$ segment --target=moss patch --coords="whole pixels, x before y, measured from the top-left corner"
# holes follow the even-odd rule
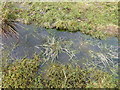
[[[30,24],[30,23],[34,23],[39,26],[41,26],[47,28],[55,28],[59,30],[77,31],[81,31],[81,32],[86,34],[91,35],[94,37],[100,38],[104,38],[107,35],[111,35],[108,33],[104,33],[107,31],[107,27],[106,27],[108,24],[112,24],[114,27],[114,25],[118,25],[117,20],[118,22],[117,3],[108,3],[104,2],[104,3],[99,2],[99,3],[94,2],[90,3],[84,3],[78,2],[80,3],[72,2],[73,3],[68,2],[56,3],[52,2],[50,3],[44,2],[42,3],[29,3],[29,9],[23,15],[24,21],[22,21]],[[100,29],[97,28],[100,26],[101,26],[105,27],[104,30]],[[114,28],[112,31],[114,32]],[[26,17],[24,16],[25,14],[26,16]]]
[[[36,87],[35,84],[35,79],[37,76],[37,74],[39,67],[41,61],[40,60],[37,55],[34,59],[24,59],[20,61],[18,61],[14,63],[3,68],[2,69],[3,74],[2,83],[2,87],[5,88],[30,88],[34,87],[32,88]]]
[[[22,62],[16,62],[11,65],[6,67],[7,68],[3,68],[3,72],[2,85],[3,88],[117,88],[118,86],[117,79],[116,81],[114,77],[108,73],[95,69],[91,68],[87,69],[80,68],[79,66],[73,66],[69,64],[68,65],[64,65],[56,63],[53,63],[49,64],[49,66],[44,69],[43,73],[37,73],[39,68],[40,63],[39,58],[35,58],[37,59],[24,59],[20,61]]]
[[[81,31],[81,32],[92,36],[98,38],[103,38],[110,35],[111,37],[111,34],[108,30],[108,25],[112,25],[113,28],[115,25],[118,26],[118,9],[117,2],[79,2],[28,2],[26,3],[14,3],[14,9],[11,10],[11,7],[5,8],[3,8],[9,10],[10,8],[11,12],[15,12],[15,16],[17,16],[17,19],[15,20],[28,24],[35,24],[38,26],[48,28],[54,28],[59,30],[76,31]],[[10,17],[14,15],[8,15],[11,16],[7,19],[15,19],[12,17]],[[114,32],[114,28],[110,30],[113,30],[110,32]],[[112,34],[114,36],[116,36],[116,32],[115,34]],[[104,27],[104,29],[102,28],[99,27]],[[8,14],[12,14],[14,13],[10,13]],[[6,11],[5,9],[3,12]]]

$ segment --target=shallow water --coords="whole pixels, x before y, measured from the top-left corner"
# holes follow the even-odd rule
[[[53,29],[48,29],[37,27],[36,27],[33,25],[25,25],[18,23],[17,22],[17,26],[19,34],[19,38],[18,40],[15,38],[9,37],[9,39],[3,37],[2,40],[3,46],[2,44],[3,50],[3,51],[7,51],[11,52],[9,54],[10,60],[8,61],[13,61],[17,59],[21,59],[26,57],[28,58],[32,58],[34,54],[35,53],[40,54],[38,53],[44,52],[44,48],[39,46],[42,45],[47,41],[48,38],[54,39],[52,38],[54,37],[56,41],[62,41],[60,42],[69,41],[73,43],[69,46],[69,42],[68,44],[70,52],[71,51],[75,50],[75,56],[71,59],[73,60],[77,63],[81,64],[87,61],[88,60],[92,60],[97,64],[101,64],[100,61],[101,58],[105,58],[104,59],[102,62],[107,65],[107,63],[113,61],[118,62],[118,39],[114,37],[103,40],[95,39],[87,35],[83,34],[79,32],[75,32],[75,33],[64,31],[60,31]],[[68,54],[61,52],[57,55],[59,56],[55,58],[55,60],[64,63],[68,63],[70,60],[70,58]],[[108,58],[108,61],[104,61],[107,60]],[[3,55],[4,57],[4,52]],[[96,56],[93,56],[94,55]]]

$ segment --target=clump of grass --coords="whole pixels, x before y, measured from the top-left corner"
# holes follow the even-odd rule
[[[15,7],[13,3],[11,2],[4,2],[0,4],[0,20],[1,18],[0,23],[0,27],[1,25],[0,30],[1,30],[0,34],[1,34],[7,38],[9,37],[7,36],[13,37],[14,35],[17,39],[19,34],[17,33],[17,29],[15,23],[16,16]]]
[[[69,56],[69,60],[70,60],[74,59],[72,58],[75,57],[75,51],[70,49],[70,48],[72,44],[72,42],[70,41],[63,40],[59,38],[57,39],[54,37],[47,37],[47,39],[46,43],[42,44],[44,45],[39,45],[44,48],[44,52],[43,55],[45,58],[45,60],[52,60],[53,61],[57,59],[60,53],[64,53],[68,55]]]
[[[102,69],[100,70],[105,70],[106,71],[107,70],[115,75],[115,73],[118,77],[117,72],[118,74],[118,63],[119,65],[118,59],[119,61],[118,56],[118,47],[112,46],[114,45],[104,44],[101,42],[98,43],[97,41],[97,43],[95,42],[90,43],[93,45],[97,45],[99,47],[100,51],[99,52],[95,52],[91,50],[89,50],[89,52],[92,58],[92,60],[89,60],[87,66],[89,66],[90,64],[90,67],[92,62],[93,65],[92,66],[97,66],[95,67]]]

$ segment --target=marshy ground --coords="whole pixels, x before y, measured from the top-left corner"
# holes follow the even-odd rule
[[[1,70],[2,74],[2,83],[1,87],[6,88],[119,88],[118,76],[118,43],[117,45],[118,39],[118,9],[117,2],[89,2],[85,3],[81,2],[63,2],[59,3],[51,2],[30,2],[22,3],[8,2],[10,3],[4,2],[6,3],[0,3],[0,18],[1,20],[0,25],[3,27],[0,27],[2,36],[2,41],[1,45],[2,49],[2,66]],[[101,40],[106,39],[107,40]]]

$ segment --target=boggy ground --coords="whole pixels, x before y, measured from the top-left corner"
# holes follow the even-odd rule
[[[106,3],[108,2],[100,3],[71,3],[67,2],[63,3],[43,3],[39,2],[41,3],[5,3],[3,7],[0,2],[1,9],[0,16],[2,22],[7,23],[4,25],[8,25],[7,29],[10,28],[9,31],[13,30],[12,26],[13,27],[15,25],[11,25],[12,22],[17,21],[27,24],[35,24],[42,27],[49,28],[54,28],[59,30],[76,31],[81,31],[81,32],[92,36],[98,38],[103,38],[107,36],[115,36],[118,34],[117,31],[118,26],[117,22],[118,14],[117,16],[118,11],[117,7],[117,3]],[[65,65],[60,64],[56,63],[51,63],[44,71],[44,73],[38,73],[39,67],[43,62],[40,57],[36,56],[32,59],[28,59],[26,58],[15,62],[10,65],[7,65],[2,68],[2,87],[5,88],[11,87],[16,88],[25,88],[25,87],[29,88],[33,87],[46,88],[118,88],[118,84],[116,79],[113,76],[106,72],[104,72],[98,69],[90,68],[84,69],[86,68],[81,68],[77,66],[72,66],[71,64]]]

